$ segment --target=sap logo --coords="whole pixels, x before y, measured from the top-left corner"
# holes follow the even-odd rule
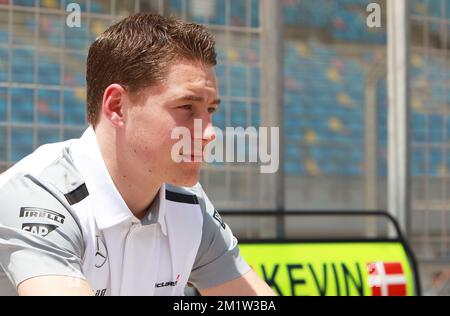
[[[168,287],[172,287],[176,286],[179,280],[180,276],[179,274],[176,279],[176,281],[172,281],[159,283],[155,284],[156,289],[157,288]]]
[[[56,225],[42,224],[30,223],[26,223],[22,225],[22,230],[29,232],[42,237],[45,237],[50,233],[58,227]]]
[[[81,8],[79,4],[75,3],[69,3],[66,8],[66,12],[70,12],[66,19],[66,25],[70,28],[79,27],[77,28],[81,27]]]
[[[23,207],[20,209],[20,213],[19,217],[23,218],[27,217],[34,218],[44,218],[63,224],[65,219],[65,216],[53,211],[45,209],[30,207]]]

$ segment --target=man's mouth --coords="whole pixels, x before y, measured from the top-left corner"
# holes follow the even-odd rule
[[[181,155],[184,159],[185,160],[197,162],[202,162],[203,160],[203,155],[187,154],[182,154],[181,152]]]

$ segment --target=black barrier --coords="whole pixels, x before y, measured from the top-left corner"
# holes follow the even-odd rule
[[[283,212],[258,210],[259,211],[221,211],[220,214],[225,217],[274,217],[281,220],[287,216],[291,216],[332,217],[370,217],[383,218],[393,225],[395,230],[396,236],[392,238],[374,238],[370,237],[362,238],[332,238],[328,237],[324,238],[298,239],[275,238],[271,239],[240,239],[240,244],[271,244],[280,243],[284,244],[301,243],[373,243],[382,242],[386,243],[393,242],[401,244],[406,255],[413,274],[415,295],[421,296],[421,288],[417,262],[413,252],[401,231],[400,227],[396,219],[391,215],[385,211],[297,211],[287,211]]]

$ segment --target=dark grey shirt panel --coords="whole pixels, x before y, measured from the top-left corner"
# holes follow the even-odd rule
[[[201,208],[203,217],[202,238],[190,277],[188,282],[192,284],[198,289],[214,287],[235,279],[241,276],[251,269],[240,254],[237,240],[234,236],[229,226],[223,221],[204,191],[200,184],[190,188],[181,188],[167,185],[167,189],[178,193],[196,195]]]

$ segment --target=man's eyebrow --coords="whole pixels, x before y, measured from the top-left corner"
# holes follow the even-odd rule
[[[178,99],[178,100],[183,101],[200,102],[204,102],[204,98],[196,95],[187,95]],[[221,101],[220,99],[216,99],[211,102],[211,105],[220,105]]]

